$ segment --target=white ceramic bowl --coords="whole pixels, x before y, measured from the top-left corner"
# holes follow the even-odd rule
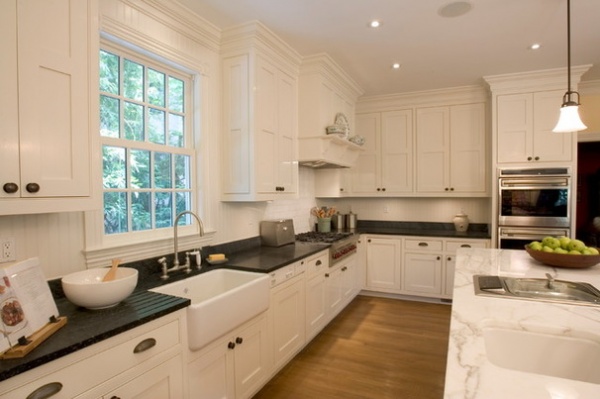
[[[90,309],[101,309],[115,306],[129,296],[136,287],[138,279],[138,273],[137,269],[124,267],[118,267],[115,280],[104,282],[102,280],[110,268],[95,268],[73,273],[63,277],[61,280],[63,290],[68,300],[77,305]]]

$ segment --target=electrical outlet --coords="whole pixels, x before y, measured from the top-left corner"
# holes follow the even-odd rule
[[[383,213],[389,213],[389,208],[386,204],[383,208]]]
[[[0,263],[6,262],[15,261],[16,259],[14,238],[0,238]]]

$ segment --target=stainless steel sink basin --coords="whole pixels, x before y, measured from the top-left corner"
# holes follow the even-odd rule
[[[553,279],[549,274],[546,274],[547,278],[519,278],[489,275],[473,275],[475,295],[542,301],[557,302],[593,306],[600,306],[600,291],[590,284],[582,282],[573,282]]]

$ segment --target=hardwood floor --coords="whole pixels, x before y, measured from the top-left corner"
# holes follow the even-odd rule
[[[380,399],[384,398],[403,399],[441,399],[443,394],[451,306],[448,305],[359,296],[263,388],[252,399],[290,398],[297,399]]]

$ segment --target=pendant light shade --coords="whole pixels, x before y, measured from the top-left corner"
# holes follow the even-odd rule
[[[553,131],[556,133],[567,133],[576,132],[587,128],[580,118],[578,110],[579,102],[579,93],[571,90],[571,74],[570,39],[570,0],[567,0],[567,63],[568,85],[568,89],[563,98],[563,102],[561,107],[559,120]]]

